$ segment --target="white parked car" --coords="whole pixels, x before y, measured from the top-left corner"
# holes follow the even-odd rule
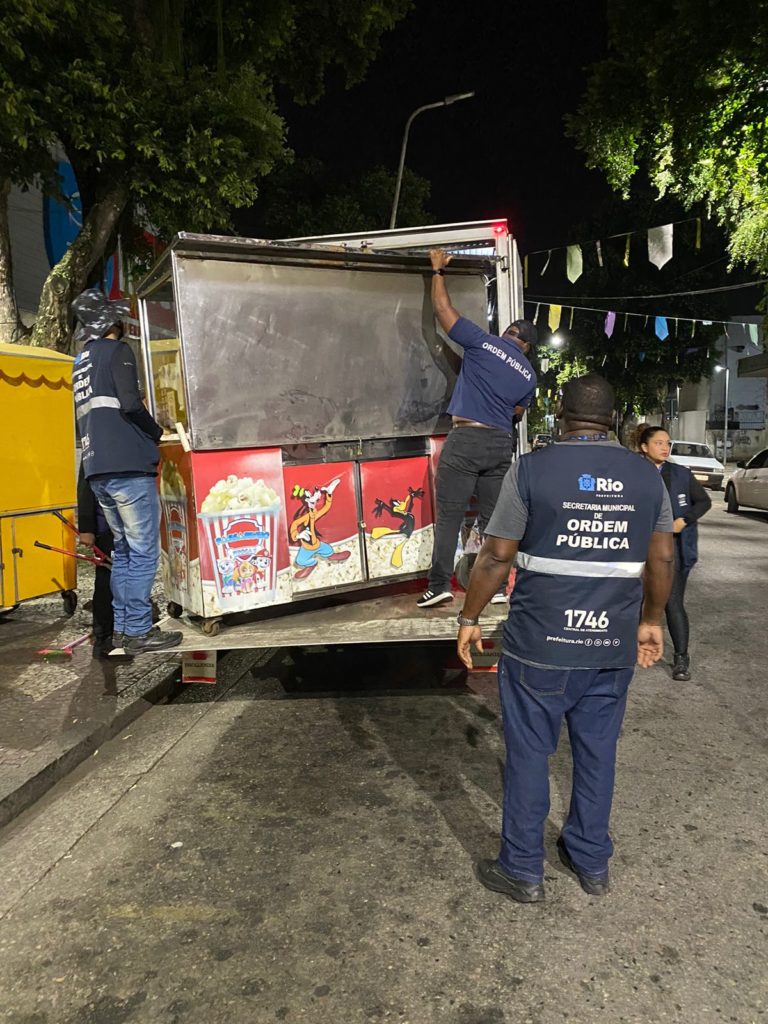
[[[741,505],[768,511],[768,449],[764,449],[747,462],[740,461],[728,482],[725,493],[725,499],[727,503],[727,512],[732,513],[737,513]]]
[[[703,443],[673,440],[671,446],[670,462],[686,466],[692,473],[697,481],[714,490],[718,490],[722,488],[725,471],[723,464],[715,458],[709,446]]]

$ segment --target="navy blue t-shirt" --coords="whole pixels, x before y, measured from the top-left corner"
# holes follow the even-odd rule
[[[507,431],[512,429],[515,406],[528,407],[534,395],[537,380],[535,372],[520,348],[510,339],[493,335],[461,316],[448,333],[449,338],[463,348],[464,352],[462,367],[448,409],[450,415],[478,422]]]

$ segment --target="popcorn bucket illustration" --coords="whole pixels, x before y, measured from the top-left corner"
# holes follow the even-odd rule
[[[161,501],[165,520],[167,553],[172,586],[177,590],[188,591],[189,570],[188,533],[186,499],[169,497],[162,497]]]
[[[199,519],[203,524],[211,559],[218,600],[222,611],[241,611],[274,601],[276,585],[277,569],[275,555],[275,540],[280,509],[279,503],[266,508],[247,508],[211,513],[200,512]]]

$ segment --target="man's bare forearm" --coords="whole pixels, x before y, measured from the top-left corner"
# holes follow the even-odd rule
[[[454,326],[460,315],[452,305],[448,292],[444,277],[435,273],[432,278],[431,297],[434,312],[441,326],[446,333]]]

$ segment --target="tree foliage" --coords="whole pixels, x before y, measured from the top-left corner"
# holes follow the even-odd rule
[[[283,238],[357,231],[384,230],[388,225],[395,186],[396,173],[383,167],[376,167],[356,177],[345,179],[315,158],[303,158],[278,168],[264,180],[252,212],[259,233],[268,238]],[[430,191],[429,181],[405,168],[397,218],[403,224],[417,225],[429,223],[429,216],[426,207]]]
[[[0,134],[4,141],[0,162],[0,179],[23,185],[38,181],[49,194],[57,191],[55,151],[58,146],[74,166],[83,204],[84,230],[46,283],[35,332],[36,342],[63,345],[68,334],[67,306],[103,254],[119,222],[139,218],[167,237],[178,230],[228,230],[233,210],[252,204],[258,193],[258,183],[286,154],[285,127],[276,107],[275,90],[279,84],[292,99],[307,103],[320,96],[327,68],[341,64],[352,83],[361,77],[376,52],[379,37],[407,11],[411,0],[216,0],[15,0],[4,0],[5,15],[0,23]]]
[[[639,166],[644,163],[660,194],[673,193],[687,205],[703,202],[729,233],[732,261],[754,263],[760,271],[768,271],[768,0],[733,0],[729,4],[704,0],[609,0],[609,56],[591,68],[586,93],[576,115],[568,118],[569,132],[586,154],[589,166],[603,169],[613,187],[626,192]]]

